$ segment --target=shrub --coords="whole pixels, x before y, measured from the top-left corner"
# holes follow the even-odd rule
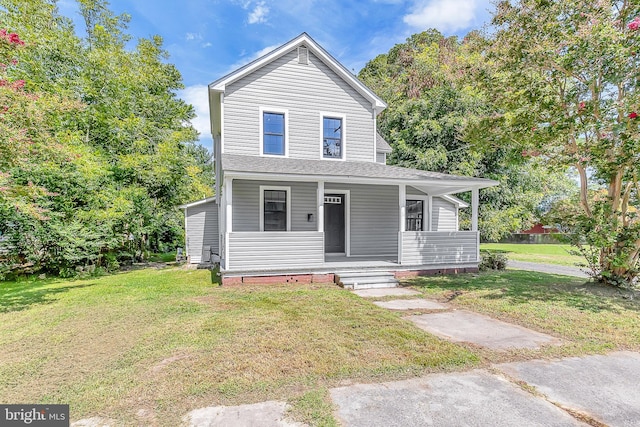
[[[507,264],[508,258],[504,253],[493,251],[488,251],[484,250],[486,251],[481,251],[481,261],[479,265],[479,271],[496,270],[504,270]]]

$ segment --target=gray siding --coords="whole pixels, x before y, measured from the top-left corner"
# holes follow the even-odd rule
[[[439,197],[434,197],[432,200],[432,231],[457,231],[458,226],[457,217],[457,206],[450,202]]]
[[[386,164],[386,154],[384,153],[376,153],[376,161],[377,163]]]
[[[323,234],[319,232],[291,232],[287,233],[277,232],[231,232],[229,236],[229,246],[230,256],[227,262],[227,271],[246,270],[271,270],[295,268],[306,268],[321,267],[324,261],[324,245]]]
[[[343,184],[325,183],[325,193],[330,193],[332,189],[350,190],[350,235],[351,239],[350,248],[351,256],[366,255],[397,255],[399,224],[399,205],[398,201],[399,193],[397,186],[350,185]]]
[[[213,253],[219,253],[218,222],[218,211],[216,202],[209,202],[192,207],[186,208],[186,226],[187,254],[190,258],[190,263],[199,263],[208,259],[208,254],[205,254],[205,246],[210,246]]]
[[[320,159],[320,112],[340,113],[346,115],[345,131],[347,160],[373,161],[375,140],[372,104],[363,97],[310,52],[308,65],[297,64],[297,49],[289,53],[236,82],[227,86],[224,101],[224,151],[229,154],[260,155],[260,106],[287,109],[289,113],[287,118],[289,131],[289,158]]]
[[[402,235],[403,244],[402,257],[402,264],[411,265],[448,264],[471,263],[477,262],[477,232],[465,231],[460,232],[404,232]]]
[[[233,232],[251,232],[260,230],[260,185],[291,187],[291,231],[317,231],[317,183],[309,182],[253,181],[249,180],[234,180],[232,184],[233,188]],[[309,213],[313,214],[312,222],[307,220]]]

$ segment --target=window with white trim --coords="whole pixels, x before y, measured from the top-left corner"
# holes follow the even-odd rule
[[[291,231],[291,188],[287,186],[260,186],[260,231]]]
[[[336,159],[343,159],[343,119],[339,117],[325,117],[323,119],[323,158]]]
[[[263,124],[262,128],[263,132],[262,139],[263,155],[279,155],[284,156],[286,152],[285,117],[285,113],[275,112],[263,111],[262,116]]]
[[[423,231],[424,205],[424,200],[406,200],[406,231]]]

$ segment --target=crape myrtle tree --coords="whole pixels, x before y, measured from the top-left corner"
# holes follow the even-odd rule
[[[378,118],[378,129],[394,149],[388,159],[389,164],[467,176],[480,176],[501,181],[499,186],[483,190],[480,195],[479,229],[483,239],[496,240],[515,231],[528,228],[538,217],[538,209],[547,196],[570,191],[571,183],[562,173],[549,173],[543,162],[535,158],[519,158],[515,163],[510,149],[499,147],[487,147],[465,136],[465,125],[474,118],[495,111],[490,96],[478,89],[474,77],[478,71],[486,69],[482,53],[484,38],[474,31],[462,39],[444,36],[435,29],[410,36],[405,43],[394,46],[390,51],[370,60],[358,76],[388,103],[388,107]],[[462,215],[461,226],[469,225],[470,219]],[[469,194],[461,194],[461,198],[468,198]]]
[[[640,5],[637,1],[521,0],[500,2],[493,18],[495,33],[486,49],[487,68],[480,82],[501,110],[500,114],[488,115],[476,123],[476,130],[486,144],[496,147],[508,147],[523,157],[535,157],[562,170],[573,167],[579,175],[580,192],[575,204],[564,203],[555,220],[566,230],[571,241],[586,257],[593,274],[600,282],[616,286],[632,285],[637,281],[640,252],[640,222],[638,215],[640,185],[638,179],[640,164],[640,101],[638,90],[640,47]]]
[[[23,267],[68,275],[98,267],[115,268],[123,261],[140,260],[149,251],[167,250],[182,243],[182,214],[176,205],[211,195],[212,181],[209,158],[195,143],[198,135],[189,123],[194,109],[176,97],[176,91],[183,88],[180,73],[169,63],[160,38],[141,39],[131,48],[126,32],[128,16],[113,16],[104,0],[82,0],[78,2],[86,35],[79,37],[70,19],[59,15],[54,0],[0,0],[0,29],[6,29],[0,44],[0,80],[0,116],[0,164],[0,263],[5,271]]]

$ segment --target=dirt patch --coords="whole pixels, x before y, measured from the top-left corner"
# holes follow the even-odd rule
[[[216,311],[223,311],[228,310],[232,308],[230,305],[222,303],[217,296],[213,295],[202,296],[193,298],[192,300],[198,303],[206,305]]]
[[[192,357],[192,355],[188,354],[179,354],[174,356],[167,358],[163,360],[159,363],[151,368],[151,371],[155,373],[162,371],[164,368],[173,363],[177,361],[187,359]]]

